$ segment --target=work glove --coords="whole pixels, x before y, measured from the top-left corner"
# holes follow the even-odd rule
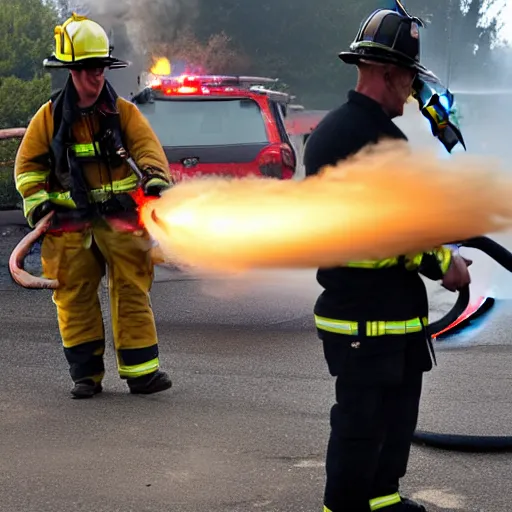
[[[142,189],[145,195],[153,197],[159,197],[163,191],[167,190],[171,185],[165,174],[160,171],[151,169],[146,169],[146,176],[142,184]]]
[[[34,227],[38,222],[52,211],[54,211],[54,205],[50,201],[46,201],[35,207],[29,218],[27,219],[31,227]]]
[[[471,279],[468,268],[472,264],[471,260],[467,259],[456,253],[452,254],[452,260],[449,268],[443,278],[442,286],[448,290],[454,292],[460,290],[471,283]]]
[[[81,211],[60,206],[50,201],[45,201],[34,209],[28,220],[32,228],[43,218],[48,214],[53,211],[54,215],[52,216],[49,230],[70,231],[78,231],[88,226],[90,222],[88,211]]]

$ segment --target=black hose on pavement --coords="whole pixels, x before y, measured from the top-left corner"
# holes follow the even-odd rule
[[[501,452],[512,451],[512,436],[481,436],[448,434],[417,430],[413,436],[413,443],[420,445],[448,450],[470,452]],[[482,236],[456,243],[460,247],[467,247],[477,249],[488,255],[507,270],[512,272],[512,253],[490,238]],[[462,315],[469,304],[470,296],[469,286],[461,290],[455,304],[449,312],[439,320],[428,325],[427,331],[431,336],[442,331],[448,327]]]

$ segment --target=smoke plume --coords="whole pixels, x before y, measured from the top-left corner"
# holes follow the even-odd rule
[[[139,54],[146,54],[154,45],[163,44],[172,44],[179,30],[188,26],[194,21],[198,14],[198,0],[120,0],[116,2],[106,2],[102,0],[85,0],[85,4],[94,18],[104,26],[110,28],[115,26],[119,27],[124,25],[133,51]]]
[[[127,95],[137,89],[137,77],[141,72],[149,69],[153,56],[164,48],[172,45],[180,31],[184,30],[192,24],[198,15],[198,0],[119,0],[115,1],[95,0],[81,0],[81,3],[90,17],[102,25],[108,31],[113,33],[114,55],[119,58],[130,61],[131,65],[129,69],[116,71],[108,75],[109,79],[121,95]]]

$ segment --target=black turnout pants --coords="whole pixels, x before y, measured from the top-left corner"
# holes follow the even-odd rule
[[[422,384],[423,372],[431,369],[432,365],[425,334],[389,335],[359,339],[355,337],[321,332],[325,355],[331,374],[336,377],[336,402],[331,410],[331,432],[327,448],[326,469],[327,476],[324,501],[326,509],[332,512],[370,512],[370,499],[395,494],[399,489],[399,479],[405,475],[409,457],[412,436],[416,427]]]

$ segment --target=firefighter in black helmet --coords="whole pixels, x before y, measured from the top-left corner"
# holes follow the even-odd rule
[[[381,261],[354,262],[344,267],[318,269],[317,280],[324,289],[315,306],[315,321],[330,373],[336,377],[336,401],[331,411],[331,433],[327,449],[324,512],[367,512],[381,510],[388,512],[426,511],[423,506],[402,497],[399,491],[399,481],[406,473],[412,437],[417,421],[423,374],[432,368],[432,344],[426,333],[428,298],[420,274],[441,282],[445,288],[455,291],[469,283],[468,262],[447,247],[437,247],[428,252],[414,255],[401,255]],[[401,115],[416,80],[435,80],[435,76],[419,62],[419,29],[422,21],[410,16],[398,2],[396,10],[377,10],[363,23],[349,52],[339,54],[343,62],[357,65],[359,77],[356,89],[349,92],[347,102],[327,115],[308,139],[304,160],[307,176],[316,174],[324,165],[333,165],[363,148],[384,138],[408,140],[391,119]]]

